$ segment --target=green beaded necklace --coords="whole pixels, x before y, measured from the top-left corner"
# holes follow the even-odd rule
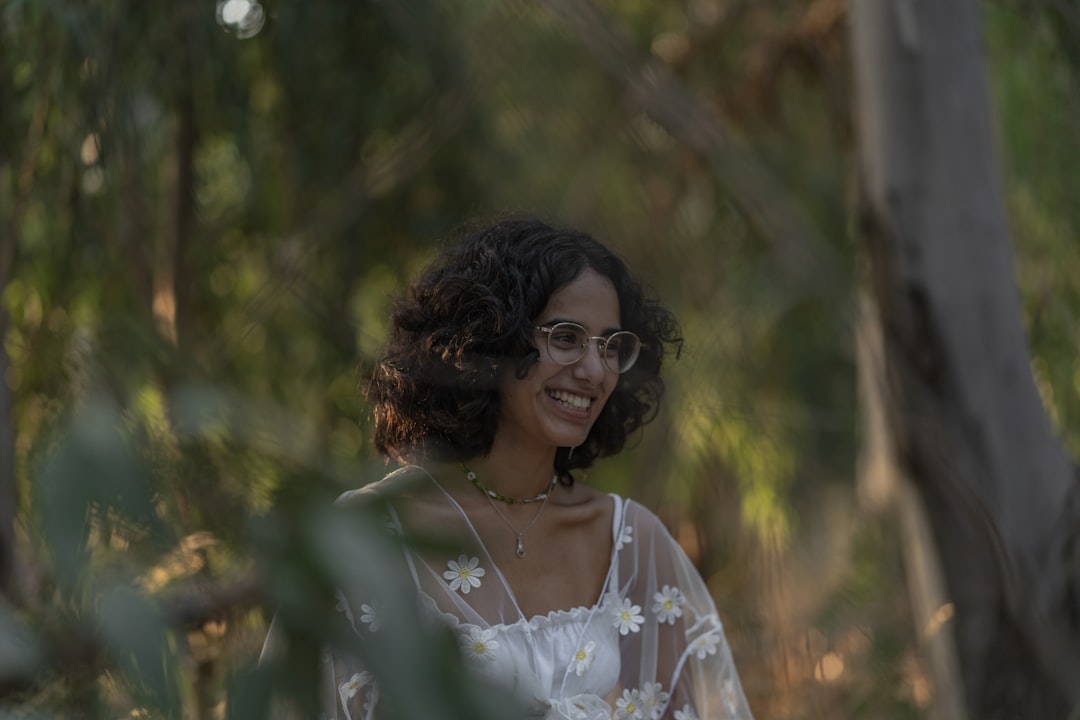
[[[558,472],[553,473],[552,479],[546,490],[534,496],[521,498],[516,498],[503,495],[487,487],[480,482],[475,473],[462,462],[461,467],[469,481],[479,490],[486,495],[491,498],[507,504],[525,504],[539,502],[546,500],[548,496],[554,489],[558,479]]]

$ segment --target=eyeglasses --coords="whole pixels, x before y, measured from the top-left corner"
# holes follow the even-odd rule
[[[641,349],[641,341],[634,333],[627,331],[618,331],[607,337],[590,336],[585,328],[573,322],[562,322],[549,326],[538,326],[534,329],[546,335],[548,356],[555,362],[562,365],[572,365],[587,354],[591,340],[596,340],[598,354],[609,369],[618,373],[624,373],[634,366]]]

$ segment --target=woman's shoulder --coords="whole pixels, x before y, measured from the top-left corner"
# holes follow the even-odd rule
[[[406,465],[396,469],[379,479],[356,488],[345,491],[335,500],[335,505],[344,506],[350,506],[378,501],[386,501],[403,496],[416,488],[429,477],[427,473],[422,467],[415,465]]]
[[[627,526],[634,527],[634,532],[640,537],[649,536],[666,539],[672,537],[666,524],[653,510],[636,500],[615,495],[617,503],[621,503],[624,522]]]

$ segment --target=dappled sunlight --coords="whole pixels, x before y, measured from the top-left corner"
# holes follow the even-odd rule
[[[790,482],[794,466],[792,460],[785,456],[785,448],[771,437],[769,429],[759,426],[751,427],[746,416],[725,413],[727,407],[717,397],[709,398],[709,386],[703,386],[694,396],[695,404],[681,408],[677,419],[680,453],[698,465],[708,465],[710,458],[715,458],[727,466],[738,484],[742,522],[761,544],[775,551],[784,551],[791,536],[790,510],[787,506],[785,488]]]
[[[835,681],[843,675],[845,668],[843,658],[838,654],[834,652],[829,652],[822,657],[815,666],[814,673],[815,679],[821,682],[828,682]]]
[[[320,633],[335,556],[316,547],[334,497],[382,475],[387,465],[373,453],[364,385],[386,336],[394,296],[466,218],[520,210],[588,230],[619,253],[681,321],[682,358],[664,357],[667,392],[656,420],[580,479],[655,507],[715,595],[753,709],[760,720],[909,720],[932,716],[957,679],[935,675],[931,648],[951,638],[960,612],[948,597],[920,597],[909,542],[929,531],[903,527],[899,484],[888,457],[859,457],[876,428],[857,404],[857,287],[865,283],[862,217],[852,201],[856,170],[846,4],[835,0],[537,3],[215,1],[139,7],[55,0],[4,5],[0,67],[9,84],[0,130],[12,152],[0,159],[3,374],[12,461],[0,478],[0,509],[13,505],[21,607],[0,602],[0,625],[27,635],[28,678],[20,677],[31,716],[144,717],[248,717],[229,703],[301,688]],[[1048,8],[991,0],[980,5],[1001,143],[1002,186],[1015,248],[1016,290],[1031,350],[1030,376],[1056,431],[1080,454],[1080,217],[1075,200],[1080,137],[1069,27],[1055,23]],[[305,638],[292,665],[276,674],[254,668],[271,607],[288,604]]]
[[[226,218],[229,213],[237,213],[242,209],[251,186],[251,171],[232,138],[218,137],[207,141],[196,155],[195,162],[197,181],[195,196],[199,212],[207,222],[217,222]]]

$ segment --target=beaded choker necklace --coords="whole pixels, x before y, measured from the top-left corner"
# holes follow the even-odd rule
[[[552,479],[549,485],[545,490],[538,494],[530,497],[518,498],[503,495],[487,487],[481,483],[474,472],[462,462],[461,466],[467,478],[476,488],[490,498],[509,504],[525,504],[539,502],[546,500],[548,496],[554,489],[558,479],[558,473],[553,473]]]

